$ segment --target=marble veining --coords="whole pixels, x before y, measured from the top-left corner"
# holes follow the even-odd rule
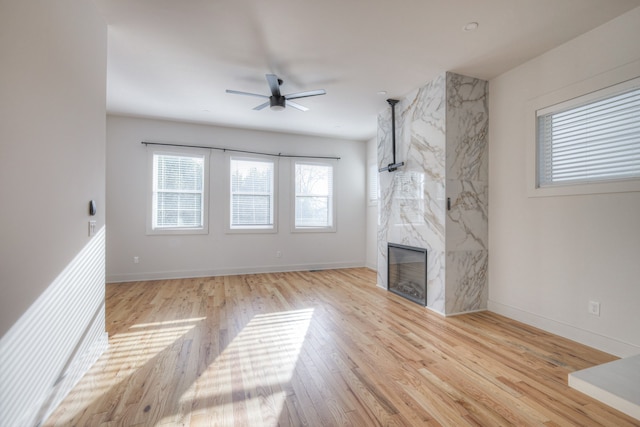
[[[487,299],[486,272],[487,260],[488,166],[487,139],[488,133],[487,82],[453,73],[443,73],[428,84],[410,93],[396,105],[396,162],[405,162],[404,166],[392,173],[384,172],[379,174],[378,281],[379,286],[387,288],[387,242],[427,248],[427,306],[444,314],[464,312],[486,308]],[[393,162],[390,107],[378,116],[378,167],[384,167]],[[451,204],[451,209],[447,211],[447,198]]]
[[[413,92],[396,104],[396,162],[404,161],[406,165],[392,173],[384,172],[379,175],[380,199],[379,203],[378,256],[378,284],[387,288],[387,242],[396,243],[428,249],[427,275],[428,279],[428,305],[436,304],[444,308],[444,272],[445,228],[446,216],[444,212],[445,202],[445,167],[446,161],[444,124],[446,104],[443,98],[446,79],[442,76],[432,83]],[[384,167],[392,162],[390,109],[386,109],[378,118],[378,167]]]
[[[451,199],[451,208],[447,214],[446,230],[447,236],[447,250],[485,250],[489,248],[487,240],[488,234],[488,187],[486,182],[451,180],[447,182],[447,193]]]
[[[474,251],[453,251],[447,252],[446,261],[446,274],[447,278],[446,297],[446,305],[445,309],[447,314],[455,314],[470,311],[482,310],[486,308],[487,295],[487,287],[478,285],[486,283],[487,279],[488,257],[488,251],[484,250],[478,250]]]
[[[446,159],[447,195],[451,201],[451,209],[447,211],[446,226],[446,302],[445,313],[450,314],[485,309],[487,304],[488,222],[488,82],[452,73],[446,73],[447,107],[446,133],[447,143]]]
[[[487,147],[488,135],[488,111],[487,82],[447,72],[447,179],[457,179],[473,181],[488,181],[488,151]]]

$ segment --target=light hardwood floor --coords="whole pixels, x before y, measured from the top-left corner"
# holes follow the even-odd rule
[[[375,286],[375,273],[364,268],[326,271],[284,273],[111,284],[106,289],[107,319],[110,347],[52,415],[45,425],[112,426],[184,425],[189,426],[358,426],[569,425],[639,426],[639,422],[567,387],[567,373],[616,359],[604,353],[488,312],[446,318]]]

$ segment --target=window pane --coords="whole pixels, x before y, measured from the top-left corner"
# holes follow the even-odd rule
[[[172,228],[202,228],[204,218],[203,214],[204,186],[204,156],[189,156],[154,154],[153,161],[154,161],[153,216],[154,220],[152,225],[153,229]]]
[[[308,195],[312,194],[325,195],[330,195],[332,191],[332,166],[327,165],[301,164],[296,164],[296,178],[295,182],[296,188],[296,194],[304,194]]]
[[[189,157],[170,155],[156,155],[155,158],[157,165],[158,189],[171,190],[191,190],[198,191],[202,190],[203,180],[204,159],[201,157]]]
[[[231,182],[231,227],[256,227],[273,226],[274,184],[274,173],[275,165],[273,161],[230,158]]]
[[[328,197],[306,196],[298,196],[296,199],[296,225],[300,227],[326,227],[329,223],[329,204]]]
[[[243,225],[254,226],[271,224],[271,197],[268,195],[264,196],[254,195],[246,195],[236,194],[232,196],[232,211],[233,215],[232,222],[233,225]]]
[[[333,226],[333,179],[332,181],[333,168],[331,165],[306,163],[295,163],[295,227],[325,228]]]
[[[560,111],[549,112],[538,117],[539,170],[538,175],[538,185],[543,186],[555,184],[589,182],[640,177],[640,88],[588,102]]]
[[[178,221],[177,220],[177,214],[178,214],[177,210],[158,210],[158,222],[157,227],[160,228],[172,227],[177,226]]]
[[[369,166],[368,183],[369,188],[368,189],[368,195],[369,203],[377,203],[378,197],[378,180],[379,180],[377,164],[373,164]]]

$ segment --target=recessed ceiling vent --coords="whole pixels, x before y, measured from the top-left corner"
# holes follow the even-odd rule
[[[395,105],[400,101],[393,99],[387,99],[387,101],[391,107],[391,111],[392,113],[391,117],[392,129],[392,149],[393,161],[385,167],[379,169],[379,172],[383,172],[385,171],[392,172],[396,170],[400,167],[404,165],[404,162],[396,163],[396,141],[395,118]]]

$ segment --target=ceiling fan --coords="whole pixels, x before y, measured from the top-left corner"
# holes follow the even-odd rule
[[[327,94],[324,89],[308,91],[282,95],[280,91],[280,86],[283,82],[283,80],[278,78],[275,74],[266,74],[266,78],[271,91],[271,95],[272,96],[226,89],[227,93],[251,96],[266,98],[270,100],[253,108],[253,110],[261,110],[268,106],[273,110],[284,110],[287,105],[288,105],[301,111],[308,111],[308,108],[290,100],[301,98]]]

